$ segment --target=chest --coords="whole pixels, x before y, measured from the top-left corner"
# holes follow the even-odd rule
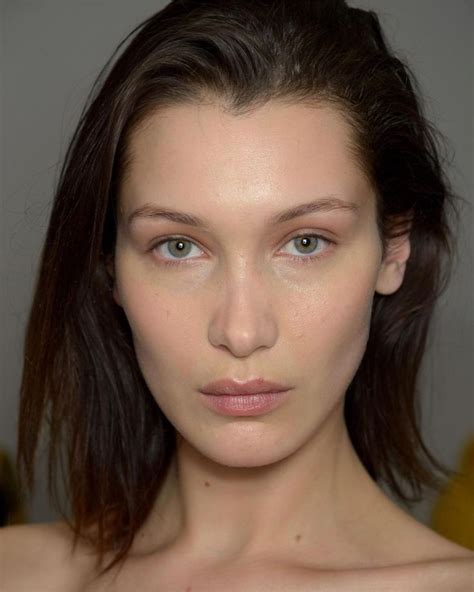
[[[366,592],[370,591],[397,592],[408,589],[412,592],[467,592],[472,589],[473,578],[472,565],[468,568],[467,563],[455,570],[449,562],[434,562],[382,568],[334,571],[330,570],[318,570],[276,563],[260,563],[209,568],[184,563],[179,566],[168,564],[153,565],[153,568],[134,565],[125,566],[120,573],[116,573],[81,588],[81,592],[128,592],[138,589],[142,592],[332,592]]]

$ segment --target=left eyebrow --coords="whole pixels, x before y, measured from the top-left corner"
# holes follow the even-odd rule
[[[355,203],[346,201],[332,195],[328,195],[296,206],[285,210],[271,216],[266,222],[271,225],[278,225],[298,217],[312,213],[323,212],[328,212],[336,210],[349,212],[355,216],[358,216],[360,209],[359,205]],[[174,222],[201,228],[207,229],[208,226],[205,220],[197,216],[191,214],[156,206],[150,204],[146,204],[131,213],[128,218],[128,225],[130,225],[136,220],[142,218],[164,218]]]

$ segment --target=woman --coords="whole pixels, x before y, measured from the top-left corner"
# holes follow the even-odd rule
[[[472,553],[429,530],[392,502],[380,487],[384,484],[406,506],[420,499],[421,487],[439,488],[433,467],[449,475],[422,443],[416,411],[417,378],[434,305],[446,282],[452,236],[446,217],[456,201],[440,163],[434,130],[423,115],[413,74],[389,49],[375,13],[349,7],[342,1],[176,0],[142,24],[87,106],[68,150],[55,197],[27,331],[21,396],[18,457],[30,489],[33,483],[34,453],[46,412],[49,429],[51,494],[65,521],[4,529],[0,541],[4,557],[6,589],[111,590],[209,591],[214,590],[465,590],[472,577]],[[60,508],[56,476],[64,452],[69,510]]]

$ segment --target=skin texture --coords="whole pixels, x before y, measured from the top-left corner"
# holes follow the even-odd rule
[[[329,107],[288,106],[272,102],[241,118],[226,114],[218,104],[174,106],[153,114],[131,139],[132,166],[119,195],[119,221],[115,259],[109,270],[115,279],[114,296],[129,320],[139,365],[156,402],[177,430],[178,451],[164,489],[131,552],[150,555],[172,549],[211,565],[258,557],[283,557],[292,562],[311,556],[311,562],[335,568],[371,565],[393,553],[393,533],[411,519],[397,509],[371,480],[352,447],[343,418],[344,394],[363,357],[369,333],[373,294],[391,294],[401,286],[410,249],[408,235],[392,245],[384,262],[376,224],[374,191],[349,153],[350,129],[340,113]],[[228,377],[243,380],[261,376],[292,388],[290,398],[280,407],[262,416],[228,418],[206,408],[199,399],[198,390],[211,380]],[[278,225],[269,225],[267,219],[282,210],[331,194],[360,206],[356,216],[347,211],[312,213]],[[129,214],[147,204],[194,214],[206,220],[207,230],[158,218],[138,218],[128,225]],[[323,238],[307,247],[293,237],[307,233],[316,233]],[[186,241],[182,255],[172,241],[155,247],[159,240],[175,235]],[[321,257],[306,263],[302,259],[319,253]],[[391,533],[383,535],[388,523],[394,523]],[[176,266],[165,266],[164,260],[179,261]]]
[[[154,115],[132,140],[133,162],[129,177],[121,189],[117,248],[108,270],[114,277],[114,296],[130,321],[139,363],[153,396],[178,432],[178,451],[151,514],[138,533],[122,570],[94,580],[94,550],[82,545],[71,555],[72,535],[66,523],[20,525],[0,529],[0,588],[6,592],[45,590],[53,592],[128,592],[138,588],[144,592],[265,592],[369,592],[466,592],[472,589],[473,553],[435,534],[393,504],[371,480],[352,448],[343,419],[343,397],[365,351],[374,293],[392,294],[401,285],[410,247],[407,237],[392,245],[384,262],[376,228],[374,195],[348,154],[349,129],[336,111],[272,103],[240,119],[225,114],[217,105],[174,107]],[[265,377],[293,388],[286,404],[265,415],[250,417],[222,417],[201,404],[197,393],[208,381],[225,377],[246,378]],[[357,218],[343,211],[307,215],[278,226],[264,224],[267,216],[332,192],[361,206]],[[207,231],[154,218],[127,225],[129,214],[147,203],[188,212],[207,219]],[[176,234],[192,242],[181,255],[171,243],[152,250],[159,238]],[[320,234],[335,242],[304,245],[293,238],[303,232]],[[194,260],[166,268],[159,259],[180,257]],[[314,251],[323,255],[307,265],[290,256],[305,258]]]

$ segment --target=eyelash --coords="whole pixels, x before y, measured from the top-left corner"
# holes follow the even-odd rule
[[[326,256],[325,253],[327,249],[323,253],[319,253],[315,255],[304,256],[298,257],[300,256],[289,255],[290,258],[298,261],[298,263],[306,264],[311,263]],[[154,251],[158,247],[165,243],[180,239],[184,242],[189,242],[195,244],[192,240],[180,235],[173,236],[169,236],[155,243],[150,247],[150,251]],[[301,233],[290,238],[287,242],[290,242],[299,238],[316,238],[324,241],[331,245],[335,244],[335,242],[323,236],[313,233]],[[164,265],[173,266],[181,265],[191,260],[182,259],[184,260],[172,260],[160,259],[159,262]]]

